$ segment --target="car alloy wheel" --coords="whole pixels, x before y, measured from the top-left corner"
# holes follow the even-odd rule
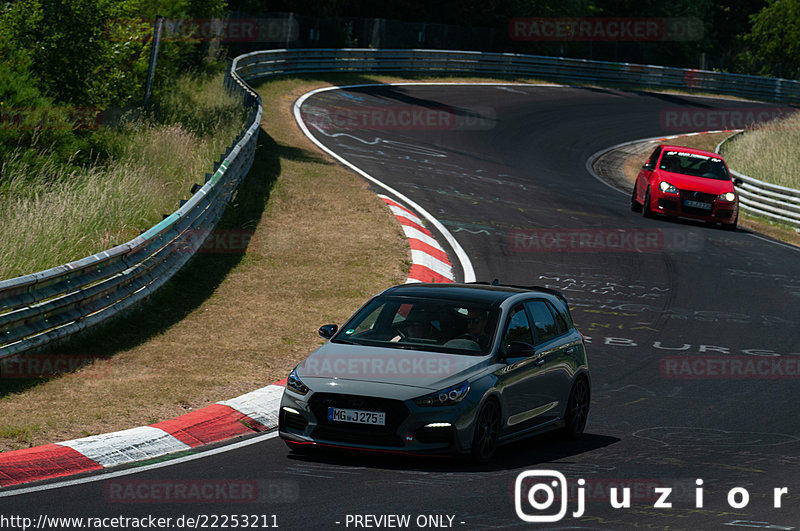
[[[588,384],[585,378],[579,378],[574,384],[570,393],[565,416],[564,434],[570,438],[576,438],[583,433],[587,421],[590,404],[590,396]]]
[[[489,398],[484,404],[480,411],[476,420],[475,429],[473,438],[472,451],[473,460],[479,463],[485,463],[491,458],[495,450],[500,430],[501,418],[499,405],[495,399]]]

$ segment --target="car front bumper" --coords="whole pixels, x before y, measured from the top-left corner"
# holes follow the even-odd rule
[[[670,216],[681,217],[715,223],[732,224],[738,217],[738,201],[730,202],[721,201],[717,199],[710,201],[697,201],[689,197],[684,193],[677,194],[663,192],[657,189],[652,195],[652,211]],[[710,208],[700,208],[691,204],[692,200],[697,203],[710,205]]]
[[[316,393],[312,391],[303,397],[287,389],[283,395],[279,411],[279,435],[290,447],[345,449],[406,454],[460,454],[469,450],[476,406],[466,400],[455,406],[422,408],[409,401],[392,400],[383,398],[329,393]],[[334,421],[328,419],[325,413],[328,407],[386,412],[386,426],[376,426]]]

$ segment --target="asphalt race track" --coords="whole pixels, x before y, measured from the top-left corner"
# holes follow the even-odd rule
[[[537,511],[524,495],[519,507],[534,518],[556,513],[564,502],[569,510],[563,520],[546,524],[549,528],[796,529],[800,524],[800,398],[798,387],[800,352],[800,251],[741,230],[730,232],[692,222],[642,218],[629,210],[629,197],[598,181],[585,167],[589,156],[618,142],[677,133],[664,122],[665,111],[713,112],[717,107],[758,108],[758,103],[588,88],[545,86],[414,86],[365,87],[319,93],[307,99],[302,110],[316,139],[353,164],[409,197],[437,218],[459,242],[471,259],[478,280],[556,287],[568,295],[578,327],[590,339],[589,352],[593,383],[592,405],[585,436],[573,443],[549,435],[500,448],[493,465],[477,467],[456,459],[347,455],[291,456],[280,439],[268,438],[230,451],[125,476],[0,498],[0,514],[9,515],[173,517],[218,514],[217,526],[232,515],[270,515],[245,523],[292,529],[393,527],[388,515],[409,515],[409,527],[447,527],[467,529],[528,527],[515,510],[515,481],[521,472],[554,470],[568,479],[569,497]],[[215,486],[215,494],[201,503],[187,499],[166,502],[155,493],[157,484],[165,488]],[[631,507],[611,508],[609,489],[630,487]],[[325,123],[313,120],[335,110],[348,119]],[[422,110],[417,123],[403,124],[402,111]],[[552,479],[536,475],[523,482],[523,488]],[[585,503],[583,517],[573,518],[581,497]],[[660,504],[655,488],[670,493]]]

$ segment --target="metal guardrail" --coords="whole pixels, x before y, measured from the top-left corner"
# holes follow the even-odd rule
[[[731,169],[732,174],[742,180],[743,184],[736,186],[739,197],[740,206],[744,211],[782,223],[791,225],[800,233],[800,191],[756,179]],[[730,136],[718,144],[715,151],[721,154],[722,146],[744,131],[740,131],[734,135]]]
[[[792,80],[657,66],[517,54],[432,50],[342,49],[290,49],[253,52],[239,57],[239,73],[246,79],[255,79],[272,75],[323,72],[412,72],[420,74],[473,74],[512,77],[531,77],[550,80],[564,80],[632,87],[688,90],[786,103],[800,104],[800,82]]]
[[[95,255],[47,270],[0,282],[0,358],[31,350],[109,319],[143,299],[167,281],[187,262],[203,241],[196,235],[209,232],[219,219],[228,198],[252,165],[262,113],[260,96],[247,85],[248,81],[270,76],[320,72],[412,72],[418,74],[461,74],[565,80],[621,86],[691,90],[788,103],[800,103],[800,82],[796,81],[646,65],[511,54],[430,50],[318,49],[258,51],[237,57],[226,74],[225,84],[228,89],[240,93],[249,112],[245,127],[205,185],[174,213],[133,240]],[[789,197],[796,198],[800,192],[767,185],[743,176],[742,203],[748,209],[770,211],[780,208],[784,217],[792,219],[786,212],[799,213],[797,206],[774,206]]]
[[[732,174],[745,182],[741,185],[736,187],[738,192],[740,205],[745,211],[783,223],[788,224],[800,229],[800,191],[761,181],[735,171],[731,169]]]
[[[0,281],[0,358],[28,351],[65,337],[107,320],[145,298],[168,280],[191,258],[218,221],[230,196],[251,167],[254,158],[262,111],[260,98],[235,72],[235,61],[224,83],[230,91],[241,95],[243,105],[249,112],[243,130],[223,156],[214,174],[208,175],[205,184],[174,212],[159,223],[127,243],[88,257],[40,272]]]

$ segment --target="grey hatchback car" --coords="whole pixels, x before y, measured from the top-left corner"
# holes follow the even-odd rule
[[[382,452],[470,454],[477,462],[489,461],[498,445],[531,435],[557,429],[572,438],[583,433],[589,411],[591,386],[584,340],[574,325],[566,299],[560,292],[540,287],[523,287],[482,284],[412,284],[391,287],[364,304],[341,328],[331,324],[320,327],[319,334],[329,340],[300,363],[289,375],[279,410],[279,435],[292,450],[301,451],[313,448],[342,448]]]

